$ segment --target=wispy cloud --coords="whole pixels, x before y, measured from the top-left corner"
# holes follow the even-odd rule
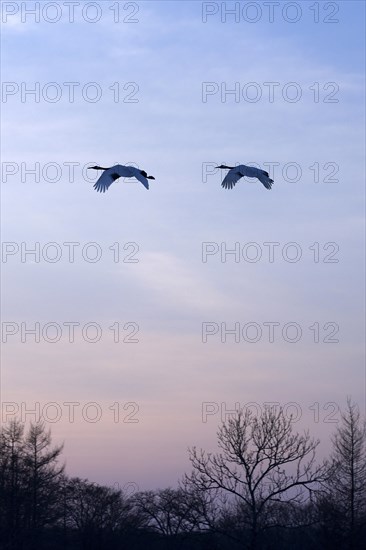
[[[152,252],[147,252],[142,262],[133,273],[146,292],[153,295],[158,303],[167,304],[174,309],[185,312],[190,311],[202,313],[229,309],[233,302],[204,277],[201,273],[190,266],[188,262],[170,253]]]

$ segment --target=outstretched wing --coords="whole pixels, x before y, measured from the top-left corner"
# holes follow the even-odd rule
[[[267,173],[258,174],[258,176],[257,177],[265,187],[270,190],[271,189],[274,182],[274,180],[273,180],[268,177]]]
[[[93,186],[96,191],[104,193],[116,179],[120,178],[122,176],[113,168],[106,170],[105,170],[101,176]]]
[[[139,170],[135,170],[134,173],[135,178],[139,180],[144,186],[147,189],[149,189],[149,186],[148,179],[144,176],[142,174]]]
[[[227,189],[231,189],[234,187],[236,183],[242,176],[241,172],[237,170],[233,169],[231,169],[226,176],[221,184],[223,188]]]

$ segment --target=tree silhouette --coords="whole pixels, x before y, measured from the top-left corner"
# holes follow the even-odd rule
[[[366,424],[362,419],[357,405],[348,398],[346,411],[341,414],[341,422],[332,438],[333,450],[331,456],[331,465],[325,491],[319,499],[319,506],[324,530],[328,538],[336,539],[342,542],[343,547],[351,550],[362,547],[362,537],[366,537]]]
[[[77,532],[82,548],[88,550],[110,547],[112,540],[117,536],[126,534],[130,529],[141,527],[142,522],[134,510],[132,499],[124,496],[121,490],[99,485],[84,479],[70,478],[65,488],[66,494],[65,498],[66,508],[66,523],[69,528]]]
[[[195,447],[189,452],[193,470],[188,478],[190,482],[202,491],[220,490],[232,496],[234,503],[241,508],[241,523],[249,529],[250,537],[247,545],[253,550],[259,547],[259,536],[263,530],[280,525],[279,518],[274,512],[275,506],[303,504],[320,481],[324,480],[326,475],[326,463],[315,466],[315,451],[320,441],[313,441],[307,432],[303,435],[293,433],[291,418],[286,418],[281,408],[276,412],[274,408],[266,407],[259,418],[255,417],[249,409],[242,409],[219,428],[218,441],[220,452],[213,454],[202,451],[198,452]]]
[[[191,533],[198,526],[196,509],[193,505],[191,495],[181,488],[176,489],[169,488],[155,491],[148,491],[137,493],[134,497],[134,502],[137,508],[145,518],[150,529],[166,537],[168,544],[172,544],[173,540],[177,547],[182,545],[187,534]]]
[[[44,527],[49,524],[53,524],[58,517],[59,513],[59,508],[58,504],[59,496],[60,480],[64,470],[64,465],[58,466],[58,460],[64,446],[62,445],[51,448],[51,437],[50,430],[46,431],[44,423],[40,422],[31,424],[27,435],[24,442],[24,471],[27,483],[27,501],[30,537],[32,542],[31,547],[38,548],[40,535]]]
[[[0,493],[2,497],[0,500],[0,542],[6,542],[10,548],[16,548],[21,542],[22,524],[24,520],[25,485],[24,474],[24,460],[23,441],[24,427],[18,420],[12,420],[9,424],[2,429],[0,436]]]
[[[292,418],[286,418],[282,410],[267,408],[259,418],[244,408],[218,428],[219,452],[213,453],[192,449],[189,454],[194,469],[179,482],[178,487],[139,492],[131,496],[119,488],[103,486],[84,479],[67,477],[60,461],[62,446],[53,446],[50,433],[42,423],[33,424],[25,431],[23,424],[15,420],[0,430],[0,548],[6,550],[112,550],[149,548],[155,550],[241,550],[245,548],[267,550],[335,550],[362,550],[366,536],[366,459],[365,425],[355,404],[348,400],[347,409],[342,415],[342,422],[332,438],[333,446],[330,463],[315,464],[315,454],[318,444],[306,431],[303,435],[293,432]]]
[[[51,436],[42,423],[30,424],[28,432],[24,436],[24,427],[18,420],[13,420],[1,430],[0,441],[0,487],[1,491],[0,508],[1,513],[0,524],[3,528],[1,538],[2,542],[9,548],[22,548],[26,539],[27,548],[36,549],[40,547],[42,535],[45,526],[54,524],[58,517],[58,502],[59,480],[64,468],[57,465],[62,446],[51,447]]]

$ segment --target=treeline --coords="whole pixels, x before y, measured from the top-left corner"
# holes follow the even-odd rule
[[[308,433],[300,434],[293,431],[293,423],[282,411],[268,408],[258,418],[246,408],[218,427],[218,453],[210,453],[194,448],[190,450],[192,471],[181,479],[176,489],[169,488],[153,491],[142,491],[130,495],[119,489],[99,485],[84,479],[67,477],[62,462],[62,446],[53,446],[50,433],[42,423],[31,424],[27,431],[21,422],[14,420],[2,428],[0,434],[0,548],[6,550],[43,550],[54,549],[111,550],[118,549],[245,550],[330,549],[361,550],[366,548],[366,428],[357,406],[350,399],[332,438],[332,450],[328,460],[317,462],[316,453],[319,442],[311,438]]]

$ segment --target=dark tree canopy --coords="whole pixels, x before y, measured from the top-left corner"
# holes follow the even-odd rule
[[[181,479],[176,488],[159,489],[128,494],[121,490],[66,475],[61,458],[63,445],[53,445],[50,432],[42,423],[30,424],[27,428],[15,419],[0,430],[0,550],[141,550],[243,550],[247,549],[274,550],[332,550],[340,548],[347,550],[364,550],[366,537],[366,454],[365,425],[356,405],[349,401],[331,441],[332,451],[329,461],[320,463],[316,461],[317,442],[306,432],[302,434],[294,432],[291,418],[286,418],[282,410],[266,408],[261,416],[256,416],[248,410],[242,410],[218,428],[218,452],[210,453],[194,448],[189,452],[193,470]]]

